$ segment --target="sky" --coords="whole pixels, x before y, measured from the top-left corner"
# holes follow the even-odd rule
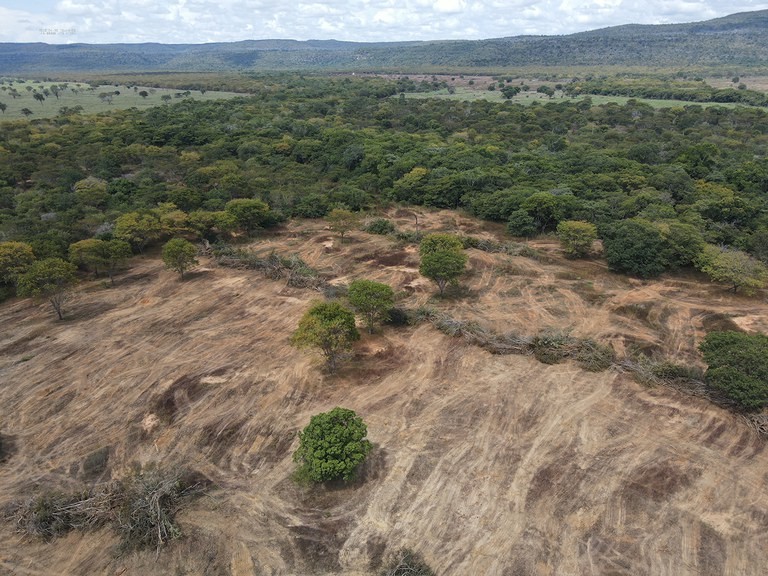
[[[153,42],[172,43],[198,43],[261,39],[331,39],[364,42],[452,39],[480,39],[522,35],[559,35],[629,23],[649,24],[695,22],[747,11],[768,9],[768,2],[745,0],[417,0],[77,0],[0,0],[0,42],[93,43]]]

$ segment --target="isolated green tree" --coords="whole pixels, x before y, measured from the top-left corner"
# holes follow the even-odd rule
[[[49,258],[44,260],[34,261],[27,271],[19,276],[17,282],[17,291],[20,296],[46,299],[50,302],[57,314],[59,319],[63,319],[62,309],[71,288],[76,283],[76,268],[73,264],[59,258]]]
[[[291,339],[293,345],[300,348],[317,348],[325,358],[327,369],[331,372],[335,372],[340,358],[351,349],[352,343],[361,337],[355,326],[355,318],[353,312],[336,302],[317,302],[305,313]]]
[[[742,408],[750,410],[760,409],[768,405],[768,336],[761,334],[749,334],[738,332],[727,331],[723,332],[710,332],[703,340],[699,347],[708,366],[705,377],[708,384],[724,393]]]
[[[456,236],[448,234],[429,234],[421,241],[419,249],[421,257],[420,273],[437,284],[441,297],[447,285],[455,281],[465,270],[467,259],[461,239]]]
[[[391,287],[386,284],[368,280],[354,280],[349,286],[347,297],[354,310],[364,318],[368,327],[369,333],[373,333],[374,324],[378,321],[385,321],[388,317],[388,311],[394,306],[394,293]]]
[[[7,108],[7,104],[0,102],[0,113],[1,111],[4,115],[4,111],[5,112]]]
[[[92,238],[76,242],[70,245],[68,251],[69,261],[79,267],[82,267],[92,271],[97,277],[100,268],[103,268],[103,255],[106,242],[103,240]]]
[[[0,283],[14,285],[19,275],[27,271],[36,258],[32,248],[29,244],[22,242],[10,241],[0,243]]]
[[[330,230],[338,233],[343,244],[344,236],[346,233],[359,227],[360,223],[360,216],[356,213],[345,209],[335,208],[328,213],[325,217],[327,223]]]
[[[373,446],[367,439],[367,427],[361,418],[352,410],[336,407],[330,411],[312,416],[309,424],[299,435],[300,445],[292,457],[300,466],[296,474],[298,479],[318,483],[339,479],[347,481],[353,478],[358,467],[365,459]]]
[[[162,252],[162,258],[166,268],[176,271],[180,273],[180,278],[183,279],[185,271],[198,264],[196,257],[197,253],[197,249],[194,244],[182,238],[175,238],[168,241],[164,246]]]
[[[597,238],[597,230],[594,224],[582,221],[561,221],[557,227],[557,234],[562,246],[568,255],[577,258],[581,258],[586,256],[590,253],[592,245]]]
[[[124,266],[128,259],[132,256],[132,252],[130,244],[122,240],[113,239],[104,243],[101,247],[101,251],[102,265],[109,278],[112,285],[114,285],[114,275],[117,270]]]
[[[747,294],[752,294],[758,289],[763,288],[768,280],[768,269],[766,265],[742,251],[718,246],[707,245],[701,253],[697,262],[700,270],[707,274],[713,281],[726,283],[731,285],[731,289],[735,292],[741,289]]]

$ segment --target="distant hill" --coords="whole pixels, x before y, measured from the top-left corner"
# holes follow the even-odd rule
[[[353,70],[464,68],[496,68],[530,66],[599,66],[604,65],[673,67],[682,66],[734,66],[745,67],[768,66],[768,10],[736,14],[703,22],[666,25],[624,25],[563,36],[521,36],[473,41],[446,41],[379,43],[363,43],[334,41],[254,40],[226,43],[196,44],[82,44],[52,45],[41,43],[0,43],[0,74],[15,74],[66,71],[221,71],[254,70]]]

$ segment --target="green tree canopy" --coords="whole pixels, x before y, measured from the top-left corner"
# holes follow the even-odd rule
[[[32,248],[29,244],[22,242],[10,241],[10,242],[0,242],[0,283],[11,285],[15,284],[19,275],[27,271],[36,258]]]
[[[268,219],[269,213],[269,206],[264,202],[257,199],[240,198],[231,200],[226,205],[224,209],[234,217],[237,223],[246,233],[249,236],[264,226]]]
[[[49,300],[57,314],[59,319],[63,319],[62,309],[70,288],[76,283],[76,268],[73,264],[59,258],[49,258],[44,260],[34,261],[27,271],[18,277],[17,288],[18,294],[23,297],[43,298]]]
[[[150,212],[143,213],[137,212],[129,212],[117,217],[113,234],[116,239],[122,240],[128,242],[141,253],[147,245],[159,239],[163,233],[163,227],[159,217],[155,214]]]
[[[356,213],[345,209],[335,208],[328,213],[325,218],[328,223],[329,229],[335,232],[339,233],[342,243],[346,233],[359,227],[360,223],[360,216]]]
[[[337,302],[317,302],[305,313],[291,339],[292,344],[300,348],[318,348],[326,360],[326,366],[330,372],[335,372],[340,358],[351,348],[352,343],[360,338],[359,332],[356,330],[354,313]]]
[[[592,245],[597,238],[597,230],[594,224],[582,221],[561,221],[557,227],[557,235],[566,253],[573,257],[580,258],[587,256],[590,253]]]
[[[197,253],[197,249],[194,244],[182,238],[173,238],[164,245],[162,252],[162,258],[166,268],[179,272],[181,280],[185,272],[198,263],[196,257]]]
[[[708,384],[724,393],[741,407],[750,410],[760,409],[768,405],[768,336],[761,334],[749,334],[738,332],[709,332],[699,347],[708,366],[705,377]]]
[[[698,263],[700,270],[707,274],[713,281],[728,283],[734,292],[741,289],[748,294],[752,294],[756,290],[764,287],[768,278],[768,269],[765,264],[741,251],[712,245],[707,245],[701,253],[698,259]]]
[[[436,283],[438,287],[441,297],[446,287],[449,283],[453,282],[464,273],[468,256],[462,252],[451,250],[439,250],[441,251],[431,252],[422,256],[419,270],[422,275]]]
[[[645,278],[657,276],[665,270],[669,263],[669,245],[658,228],[652,223],[639,217],[621,221],[609,228],[603,238],[604,254],[609,266],[612,270],[630,274]]]
[[[419,247],[419,252],[422,257],[429,254],[441,251],[455,251],[459,252],[463,251],[463,244],[460,238],[456,235],[439,233],[435,233],[425,236],[421,241]]]
[[[388,317],[388,311],[394,306],[394,293],[391,287],[386,284],[368,280],[354,280],[349,286],[347,295],[350,303],[356,312],[364,317],[370,334],[373,332],[375,322],[380,321],[385,321]]]
[[[104,256],[106,241],[98,239],[92,238],[76,242],[70,245],[68,253],[69,257],[69,261],[77,266],[86,268],[93,271],[98,276],[99,268],[103,268],[104,262]]]
[[[300,465],[297,474],[297,478],[317,483],[339,479],[348,480],[353,478],[357,468],[365,459],[372,446],[367,439],[367,427],[361,418],[352,410],[337,407],[330,411],[312,416],[309,424],[299,435],[300,444],[293,457],[294,461]]]

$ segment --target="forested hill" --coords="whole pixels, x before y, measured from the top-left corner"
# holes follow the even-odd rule
[[[674,67],[679,66],[768,66],[768,10],[736,14],[703,22],[668,25],[626,25],[563,36],[521,36],[473,41],[448,41],[381,43],[362,43],[331,41],[253,40],[229,43],[193,44],[117,44],[95,45],[84,44],[50,45],[42,43],[0,43],[0,74],[37,73],[55,71],[181,71],[242,70],[377,70],[388,69],[495,68],[529,66],[582,66],[605,65]]]

